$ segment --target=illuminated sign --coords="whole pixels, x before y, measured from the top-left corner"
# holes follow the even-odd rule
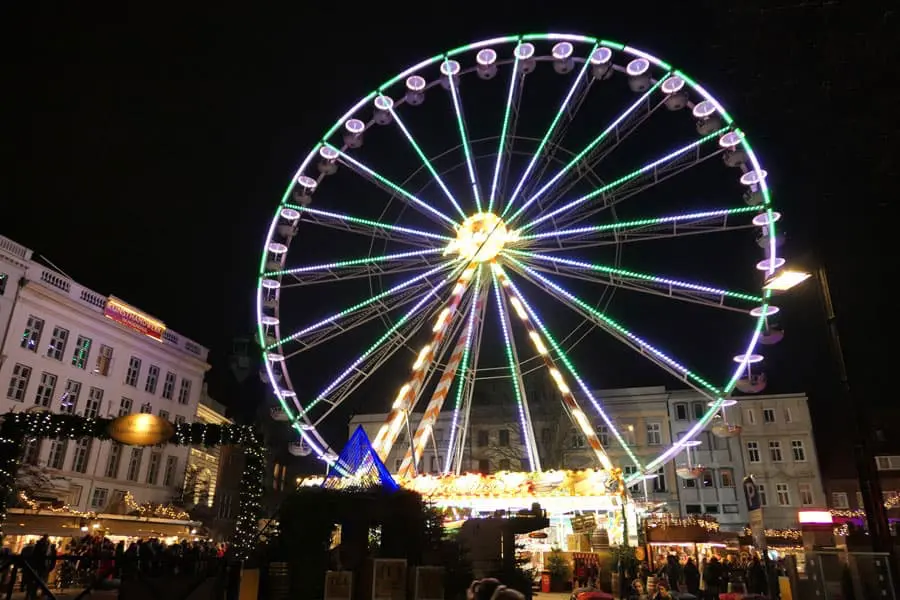
[[[141,413],[123,416],[115,419],[109,425],[107,431],[112,439],[125,445],[140,446],[149,446],[163,443],[169,440],[174,434],[174,427],[169,421],[161,417],[150,414]]]
[[[162,341],[162,337],[166,327],[164,323],[140,311],[118,299],[111,295],[107,301],[104,311],[104,316],[114,321],[139,333],[145,335],[158,341]]]

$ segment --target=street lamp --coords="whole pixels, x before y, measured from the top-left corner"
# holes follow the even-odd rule
[[[788,291],[813,277],[818,283],[818,288],[825,313],[829,334],[831,350],[837,367],[842,391],[846,401],[846,406],[852,406],[855,417],[854,457],[858,474],[858,480],[873,550],[877,552],[891,552],[892,542],[875,459],[870,440],[871,430],[868,413],[868,403],[865,397],[854,398],[850,387],[834,309],[825,267],[819,267],[812,273],[804,271],[785,268],[780,269],[766,280],[764,288],[776,293]]]

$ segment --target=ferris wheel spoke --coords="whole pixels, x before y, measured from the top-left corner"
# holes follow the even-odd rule
[[[445,250],[438,248],[425,250],[397,253],[311,265],[264,273],[262,277],[281,277],[288,275],[295,279],[293,283],[282,283],[281,288],[299,287],[323,283],[397,274],[434,266],[439,262],[445,262],[447,258],[439,258]]]
[[[640,183],[645,184],[637,191],[642,191],[670,174],[670,168],[680,172],[684,169],[678,159],[696,157],[689,161],[688,168],[703,160],[723,151],[720,147],[704,157],[701,153],[701,147],[711,140],[716,139],[729,130],[729,127],[724,127],[681,147],[649,163],[551,211],[523,225],[519,231],[523,232],[532,229],[538,225],[561,214],[569,212],[600,196],[603,198],[602,208],[606,208],[620,201],[610,197],[610,193],[619,188],[629,189]],[[624,187],[630,184],[629,188]]]
[[[505,216],[515,202],[525,185],[530,181],[530,177],[540,159],[546,154],[548,158],[537,179],[541,177],[544,171],[553,161],[553,157],[558,146],[558,141],[563,137],[568,126],[587,94],[593,82],[593,78],[587,78],[586,86],[581,84],[585,79],[585,73],[590,69],[590,60],[584,60],[582,65],[547,130],[537,147],[508,200],[501,214]],[[515,72],[518,73],[518,54],[516,57]],[[588,56],[597,48],[595,43]]]
[[[550,293],[563,304],[590,321],[613,337],[672,375],[676,377],[712,401],[718,401],[724,397],[724,392],[654,346],[630,331],[608,316],[561,286],[518,260],[510,258],[510,262],[519,273],[539,287]]]
[[[497,199],[498,190],[505,190],[505,183],[509,170],[512,154],[512,139],[515,135],[516,127],[518,120],[520,103],[524,86],[525,73],[520,69],[519,55],[516,53],[512,66],[504,114],[497,155],[492,179],[487,211],[492,213],[494,204]]]
[[[509,371],[510,378],[517,406],[522,438],[524,443],[531,472],[541,471],[540,461],[530,412],[514,340],[509,315],[504,306],[501,289],[494,269],[492,273],[492,282],[495,299]]]
[[[732,223],[738,216],[744,214],[757,214],[760,208],[752,205],[733,208],[713,210],[651,218],[576,227],[522,235],[518,240],[531,252],[551,252],[606,245],[614,245],[639,241],[665,239],[702,234],[732,231],[756,227],[753,223]],[[554,245],[542,246],[534,244],[542,241],[555,242]]]
[[[267,344],[266,351],[270,351],[275,348],[291,342],[310,345],[306,339],[308,335],[321,330],[341,331],[347,329],[339,324],[351,315],[356,319],[361,311],[373,307],[390,310],[389,305],[384,301],[398,294],[401,299],[393,302],[409,303],[411,297],[429,287],[433,287],[428,278],[439,273],[458,263],[458,261],[448,261],[426,272],[406,280],[368,299],[350,306],[272,343]],[[378,312],[370,310],[360,316],[369,320],[378,316]],[[318,340],[317,344],[325,340]]]
[[[569,373],[605,424],[629,459],[642,471],[641,462],[595,397],[591,389],[580,376],[569,358],[535,311],[527,301],[522,293],[511,279],[504,269],[500,266],[498,273],[511,298],[515,297],[525,313],[518,315],[526,325],[532,329],[537,329],[534,336],[529,334],[538,353],[546,359],[552,356],[538,334],[539,332],[550,346],[558,361],[563,364]],[[581,422],[575,426],[583,429]],[[594,428],[588,427],[592,432]],[[520,310],[516,309],[517,315]]]
[[[457,200],[451,192],[436,169],[401,118],[392,103],[388,110],[392,117],[393,122],[397,125],[421,161],[423,166],[431,175],[439,187],[462,218],[465,219],[466,215],[459,204]]]
[[[327,144],[324,146],[336,152],[337,160],[348,168],[369,181],[392,196],[399,196],[411,207],[430,219],[444,227],[452,230],[458,224],[453,219],[403,188],[399,185],[360,162],[334,146]]]
[[[752,308],[762,304],[765,300],[760,296],[713,287],[708,285],[599,264],[530,252],[507,250],[503,252],[517,257],[534,269],[598,283],[609,286],[681,300],[715,308],[730,310],[745,314]],[[745,304],[752,305],[748,309]]]
[[[393,225],[350,215],[295,205],[287,204],[285,208],[300,211],[306,222],[329,228],[343,230],[369,237],[374,237],[388,241],[429,248],[442,247],[452,240],[452,237],[408,227]]]
[[[461,95],[459,91],[457,74],[454,69],[458,72],[460,66],[458,62],[446,59],[441,67],[442,73],[446,76],[459,134],[466,163],[467,172],[472,193],[478,212],[481,212],[482,208],[478,179],[463,111]]]
[[[519,217],[535,202],[539,199],[573,168],[581,163],[595,151],[611,134],[615,134],[620,126],[636,111],[641,107],[646,105],[646,110],[650,112],[649,99],[661,82],[657,82],[645,92],[610,124],[607,128],[596,137],[558,171],[523,203],[506,221],[513,222]]]

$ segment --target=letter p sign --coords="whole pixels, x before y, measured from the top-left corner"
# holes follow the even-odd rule
[[[748,511],[756,510],[760,508],[760,499],[757,486],[751,477],[749,475],[743,479],[743,484]]]

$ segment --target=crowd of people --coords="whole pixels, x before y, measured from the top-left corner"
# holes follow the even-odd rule
[[[140,575],[150,577],[181,574],[198,575],[216,570],[228,551],[228,546],[207,541],[183,541],[169,545],[157,538],[135,539],[127,543],[123,540],[115,542],[101,535],[86,535],[80,538],[72,537],[61,550],[45,535],[27,544],[21,549],[21,558],[26,565],[10,564],[2,575],[5,584],[18,568],[20,589],[25,592],[28,599],[37,597],[38,579],[49,587],[61,589],[77,586],[115,585],[123,579]]]
[[[663,599],[672,598],[670,590],[686,592],[698,598],[718,599],[720,593],[739,591],[749,594],[766,595],[770,593],[765,563],[758,554],[737,556],[729,555],[721,560],[715,556],[702,559],[698,565],[691,556],[682,562],[674,555],[669,555],[665,563],[653,574],[644,565],[632,583],[631,597],[637,600],[660,598]],[[774,565],[772,575],[777,577],[779,567]],[[777,586],[773,589],[777,595]]]

